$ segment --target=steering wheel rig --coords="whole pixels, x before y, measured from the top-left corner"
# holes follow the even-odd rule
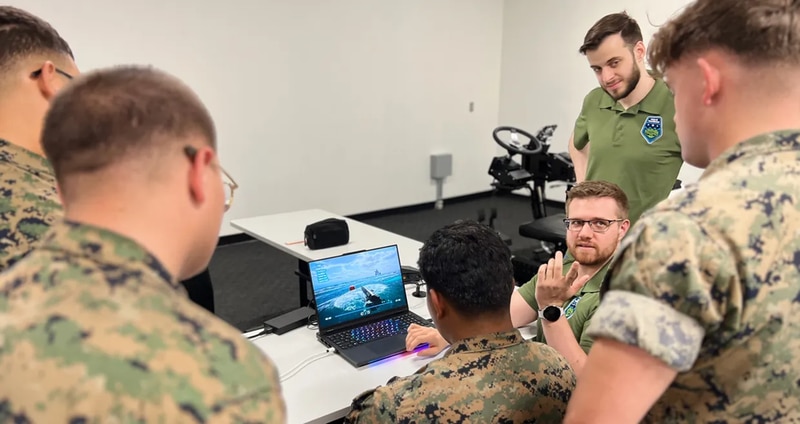
[[[505,149],[511,157],[516,154],[524,156],[531,156],[541,153],[545,146],[549,144],[549,139],[552,137],[557,125],[549,125],[544,127],[534,136],[527,132],[521,129],[509,126],[501,126],[494,129],[492,133],[493,138],[497,144]],[[504,141],[499,135],[505,132],[510,132],[509,142]],[[520,134],[528,139],[528,143],[524,145],[520,143],[519,138]]]

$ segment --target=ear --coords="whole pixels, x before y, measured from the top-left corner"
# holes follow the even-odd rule
[[[634,45],[633,49],[636,61],[639,62],[643,62],[645,58],[646,49],[644,44],[643,41],[639,41]]]
[[[45,61],[41,67],[41,73],[36,80],[39,90],[44,98],[50,101],[63,85],[63,81],[60,81],[56,71],[56,66],[50,61]]]
[[[628,219],[625,219],[624,221],[620,223],[620,229],[618,237],[618,241],[621,241],[629,230],[631,223]]]
[[[188,186],[190,195],[194,203],[199,205],[206,202],[208,196],[206,180],[208,176],[207,168],[212,164],[215,154],[213,150],[208,145],[197,149],[196,154],[191,162],[191,166],[188,175]]]
[[[447,315],[448,311],[448,306],[443,298],[439,294],[435,289],[428,289],[429,312],[431,313],[431,316],[435,318],[437,322]]]
[[[720,90],[721,79],[719,69],[704,58],[701,57],[697,59],[697,64],[700,70],[703,80],[704,85],[702,101],[702,105],[710,106],[714,101]]]

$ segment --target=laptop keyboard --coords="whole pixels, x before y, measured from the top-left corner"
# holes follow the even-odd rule
[[[410,314],[406,314],[398,317],[394,317],[330,335],[329,339],[341,349],[348,349],[366,343],[383,338],[399,334],[405,334],[409,325],[413,323],[424,326],[433,326],[430,322],[414,315]]]

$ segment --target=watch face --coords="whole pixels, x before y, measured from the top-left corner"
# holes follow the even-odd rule
[[[554,306],[547,306],[543,311],[543,315],[545,319],[552,322],[556,321],[560,318],[561,314],[561,310],[558,307]]]

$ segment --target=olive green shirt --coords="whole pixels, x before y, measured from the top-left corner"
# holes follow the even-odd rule
[[[49,162],[43,157],[7,141],[0,139],[0,201],[0,272],[4,271],[18,259],[28,253],[54,222],[62,218],[62,211],[56,188],[55,176]]]
[[[598,87],[585,97],[582,109],[574,127],[574,146],[580,151],[591,141],[585,180],[602,180],[618,184],[627,195],[630,205],[629,217],[633,225],[645,210],[649,209],[669,196],[682,165],[681,149],[675,129],[673,96],[662,79],[656,79],[655,85],[642,101],[626,110],[602,89]]]
[[[608,270],[609,263],[605,264],[584,286],[577,294],[563,304],[564,314],[580,346],[587,355],[594,341],[587,333],[592,317],[600,302],[600,292],[601,284]],[[534,276],[531,280],[519,288],[519,292],[523,299],[538,313],[539,307],[535,297],[535,291],[537,276]],[[534,340],[546,343],[541,320],[537,321],[537,334]],[[573,257],[564,258],[563,273],[566,274],[574,261]]]
[[[242,422],[285,423],[285,410],[276,369],[268,358],[237,330],[188,299],[182,287],[157,260],[133,240],[103,229],[61,220],[52,226],[35,249],[0,276],[0,422],[67,423],[159,423]]]

